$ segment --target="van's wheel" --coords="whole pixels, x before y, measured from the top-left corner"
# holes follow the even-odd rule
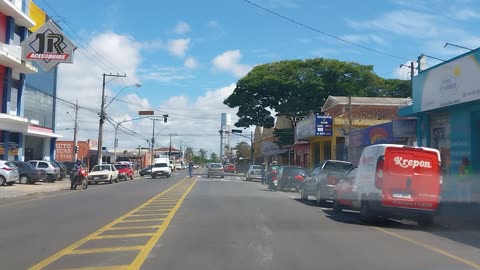
[[[325,199],[322,199],[322,193],[320,188],[319,187],[316,198],[316,202],[317,206],[321,206],[320,207],[325,205]]]
[[[423,216],[418,218],[417,220],[418,224],[422,227],[428,227],[433,225],[434,223],[434,216],[432,216],[428,215],[430,216]]]
[[[333,199],[333,204],[332,211],[335,213],[340,213],[342,210],[342,208],[338,201],[338,198],[336,194]]]
[[[369,202],[366,200],[362,200],[361,203],[360,214],[363,222],[370,223],[374,222],[375,218],[370,208]]]
[[[21,175],[19,179],[19,182],[22,184],[28,184],[29,182],[29,177],[26,175]]]

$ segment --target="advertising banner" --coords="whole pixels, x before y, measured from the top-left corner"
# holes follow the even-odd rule
[[[295,141],[297,141],[311,137],[315,136],[316,132],[315,131],[315,125],[316,119],[315,115],[311,115],[306,118],[302,120],[297,122],[295,128]]]
[[[52,20],[48,20],[45,24],[40,27],[37,31],[29,35],[25,40],[21,42],[22,52],[22,60],[27,61],[35,61],[47,72],[60,63],[73,63],[73,54],[76,47],[64,34],[56,24]]]
[[[5,154],[4,145],[3,143],[0,143],[0,155],[4,155]]]
[[[333,130],[333,120],[332,116],[330,116],[316,115],[316,128],[315,133],[316,131],[316,136],[332,136]]]
[[[9,145],[8,155],[9,155],[13,156],[18,155],[19,149],[19,144],[14,142],[10,142]]]
[[[73,142],[66,141],[64,142],[57,141],[56,144],[56,160],[61,161],[71,161],[73,160],[74,152],[74,147]]]

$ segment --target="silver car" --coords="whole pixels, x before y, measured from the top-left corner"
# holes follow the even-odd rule
[[[208,166],[207,177],[215,176],[219,176],[222,178],[224,178],[224,169],[222,164],[220,163],[209,163]]]
[[[16,166],[13,162],[10,161],[0,160],[0,186],[7,184],[8,185],[12,185],[17,181],[19,180],[19,175],[18,170]]]
[[[262,175],[261,166],[259,165],[251,165],[249,169],[246,174],[246,181],[251,181],[254,179],[260,180],[262,179]]]
[[[60,168],[55,164],[53,162],[40,160],[29,160],[31,161],[27,161],[35,167],[36,168],[45,171],[47,175],[46,179],[46,182],[54,182],[57,180],[61,180]]]

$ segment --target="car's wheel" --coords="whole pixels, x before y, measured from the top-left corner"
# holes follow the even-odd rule
[[[133,173],[130,177],[130,181],[131,180],[135,179],[133,177]]]
[[[119,178],[118,175],[115,179],[115,183],[119,183]]]
[[[156,175],[152,175],[152,179],[156,179]]]
[[[369,223],[374,222],[375,218],[371,210],[369,202],[367,200],[363,200],[361,201],[360,214],[363,221]]]
[[[223,174],[221,177],[222,178],[224,178]]]
[[[338,213],[340,213],[342,211],[342,207],[339,203],[337,196],[335,195],[333,199],[333,206],[332,208],[333,212]]]
[[[4,177],[2,176],[0,176],[0,186],[1,186],[5,185],[6,181]]]
[[[28,175],[21,175],[19,179],[19,182],[22,184],[28,184],[30,182],[29,179]]]
[[[113,182],[112,176],[110,176],[110,178],[108,182],[110,184],[114,183]]]
[[[48,174],[47,174],[46,178],[46,182],[53,182],[54,180],[53,181],[53,176]]]
[[[303,188],[301,192],[301,196],[300,194],[301,200],[306,201],[308,200],[308,195],[306,191],[305,192],[305,188]]]
[[[316,197],[316,202],[317,206],[321,206],[320,207],[325,205],[325,199],[322,198],[322,193],[320,188],[319,187]]]

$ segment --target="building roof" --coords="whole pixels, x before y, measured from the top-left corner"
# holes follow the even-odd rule
[[[351,105],[354,106],[362,105],[375,106],[388,106],[397,107],[408,102],[411,102],[412,98],[403,98],[381,97],[351,97]],[[325,111],[337,105],[347,105],[349,104],[347,96],[329,96],[322,107],[322,111]]]
[[[177,152],[181,151],[173,147],[172,148],[166,147],[163,148],[157,148],[153,150],[156,152],[169,152],[169,151],[173,152]]]

